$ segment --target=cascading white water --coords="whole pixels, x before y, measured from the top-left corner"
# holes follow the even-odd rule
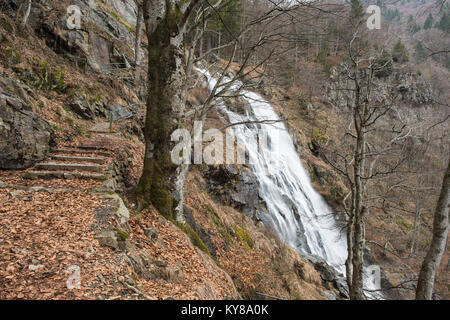
[[[319,194],[315,191],[295,149],[294,144],[285,126],[271,106],[263,97],[256,93],[241,89],[239,93],[248,106],[247,114],[243,115],[230,111],[224,102],[220,101],[217,106],[219,112],[227,116],[230,124],[236,123],[247,122],[246,124],[233,126],[234,134],[240,143],[248,151],[250,166],[259,183],[259,194],[267,206],[267,212],[262,212],[261,217],[266,225],[271,225],[276,231],[282,240],[303,254],[319,256],[340,272],[345,274],[345,262],[347,255],[346,236],[339,229],[331,210]],[[210,90],[216,85],[217,80],[206,70],[196,69],[207,77]],[[255,132],[260,137],[268,137],[268,143],[255,143]],[[240,87],[240,83],[235,83],[230,90],[235,90]]]

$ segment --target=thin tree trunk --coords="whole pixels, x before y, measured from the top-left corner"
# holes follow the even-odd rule
[[[199,55],[197,56],[202,57],[203,55],[203,50],[204,42],[204,38],[203,34],[200,38],[199,45]]]
[[[352,263],[353,250],[354,226],[353,217],[349,217],[348,219],[349,219],[347,223],[347,253],[348,251],[347,259],[345,264],[346,268],[346,276],[347,284],[349,289],[349,291],[352,286],[352,276],[353,272]]]
[[[366,143],[365,136],[365,130],[363,121],[366,111],[366,106],[361,103],[361,89],[357,79],[358,65],[355,65],[355,103],[353,117],[354,125],[357,137],[356,142],[356,146],[354,156],[354,202],[354,237],[352,257],[352,285],[350,288],[350,299],[355,300],[360,300],[365,299],[363,288],[363,256],[365,244],[364,229],[364,221],[365,209],[363,205],[364,189],[362,178],[365,162],[365,147]]]
[[[21,21],[20,25],[23,29],[25,27],[30,15],[31,11],[31,0],[22,0],[20,3],[17,11],[15,20],[16,24],[18,24],[20,20],[21,14],[22,16],[22,11],[24,11],[24,6],[27,5],[26,9],[23,15],[22,21]]]
[[[433,229],[433,235],[430,248],[424,260],[420,271],[416,293],[416,300],[431,300],[436,272],[439,266],[446,247],[448,234],[449,222],[450,194],[450,159],[444,177],[441,192],[437,204],[434,216]]]
[[[419,228],[420,220],[420,210],[418,202],[418,198],[417,197],[416,204],[416,209],[414,222],[413,233],[411,243],[409,258],[410,258],[414,255],[415,249],[415,245],[417,238],[417,233]]]
[[[24,15],[21,25],[22,28],[26,28],[25,27],[28,21],[31,11],[31,4],[32,4],[31,0],[28,0],[27,8]]]
[[[136,67],[135,74],[135,85],[138,86],[139,84],[141,73],[141,66],[142,58],[141,43],[143,27],[143,8],[141,3],[137,2],[138,11],[137,16],[136,32],[135,45],[135,63]]]

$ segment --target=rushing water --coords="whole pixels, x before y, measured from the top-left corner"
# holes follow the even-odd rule
[[[295,248],[302,254],[319,256],[340,272],[345,274],[345,261],[347,256],[346,237],[337,226],[335,219],[330,208],[319,194],[314,190],[309,177],[300,160],[291,137],[282,121],[267,123],[267,120],[281,120],[270,104],[259,94],[245,90],[240,90],[240,94],[248,107],[245,115],[233,113],[223,101],[219,102],[217,107],[219,111],[227,117],[230,124],[243,122],[247,124],[232,126],[234,133],[238,140],[248,151],[250,166],[259,183],[259,194],[267,206],[267,212],[261,212],[261,217],[265,224],[272,226],[283,241]],[[209,89],[213,89],[217,81],[208,71],[197,69],[208,78]],[[255,143],[255,132],[260,137],[268,137],[268,143]],[[230,90],[236,90],[239,84],[235,84]],[[368,287],[372,279],[367,279]]]

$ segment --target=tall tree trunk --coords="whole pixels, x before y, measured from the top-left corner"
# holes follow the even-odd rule
[[[449,222],[450,194],[450,159],[444,177],[442,187],[435,211],[433,226],[433,235],[430,248],[424,260],[420,271],[416,293],[416,300],[431,300],[436,272],[439,266],[446,247],[448,234]]]
[[[357,78],[359,65],[355,64],[355,76],[354,80],[355,88],[355,103],[353,115],[353,119],[356,135],[356,146],[354,154],[354,190],[353,199],[354,208],[353,212],[354,216],[354,235],[352,258],[352,284],[350,288],[350,299],[355,300],[360,300],[365,299],[363,288],[363,256],[365,244],[364,225],[364,221],[365,209],[363,205],[364,195],[363,176],[365,161],[365,148],[366,142],[365,138],[364,117],[367,109],[366,105],[361,103],[361,88]]]
[[[136,67],[135,74],[135,85],[138,86],[139,84],[141,72],[142,53],[141,48],[141,43],[143,27],[143,5],[138,0],[136,3],[138,8],[137,19],[136,28],[135,49],[135,63]]]
[[[152,204],[158,211],[168,219],[182,221],[182,209],[184,181],[186,171],[186,165],[175,165],[171,160],[171,151],[176,143],[171,141],[171,135],[175,130],[184,127],[183,115],[185,110],[186,88],[185,41],[185,29],[179,25],[181,15],[177,4],[170,3],[164,0],[145,0],[144,5],[144,20],[146,24],[148,43],[148,86],[147,109],[145,124],[145,139],[146,147],[143,172],[137,188],[137,200],[140,209]]]

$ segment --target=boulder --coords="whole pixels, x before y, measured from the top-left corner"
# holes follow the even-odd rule
[[[50,150],[50,146],[53,142],[53,130],[50,124],[31,111],[29,106],[25,105],[19,98],[0,91],[0,169],[22,169],[30,167],[35,163],[44,160]]]
[[[77,93],[70,96],[67,101],[67,104],[70,109],[79,116],[84,119],[91,120],[97,116],[106,117],[105,101],[95,98],[90,98],[83,94]]]
[[[121,197],[114,193],[112,194],[105,194],[101,196],[101,198],[106,200],[107,205],[112,209],[111,211],[115,216],[118,222],[121,226],[122,227],[126,226],[127,223],[130,217],[130,215],[129,211],[126,207]]]
[[[91,105],[88,102],[85,96],[83,95],[75,95],[70,98],[68,105],[71,110],[82,118],[84,119],[91,120],[95,117],[95,112]]]

